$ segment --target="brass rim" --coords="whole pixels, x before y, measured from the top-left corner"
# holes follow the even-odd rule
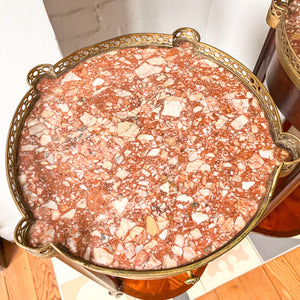
[[[267,23],[270,27],[275,28],[277,27],[281,17],[288,4],[290,0],[272,0],[270,7],[268,11],[267,17],[266,19]]]
[[[11,193],[17,206],[24,217],[16,228],[15,239],[19,246],[38,256],[44,256],[58,254],[90,270],[120,277],[138,279],[151,279],[167,277],[186,272],[203,266],[229,250],[240,242],[255,226],[261,217],[267,206],[275,188],[276,183],[280,173],[290,173],[300,159],[300,140],[290,134],[282,133],[280,119],[275,105],[267,90],[257,78],[244,65],[225,53],[211,46],[200,42],[200,36],[196,30],[189,28],[180,28],[172,34],[145,33],[125,35],[81,49],[62,59],[54,65],[40,65],[32,69],[28,75],[28,82],[32,87],[22,100],[17,108],[10,127],[7,141],[6,156],[6,171]],[[50,243],[40,248],[34,248],[29,245],[27,238],[27,234],[34,221],[32,214],[24,201],[18,181],[17,159],[18,153],[18,140],[26,118],[39,97],[36,85],[39,80],[46,76],[54,78],[59,76],[84,60],[102,53],[123,48],[155,46],[162,47],[174,47],[182,41],[188,41],[193,44],[195,54],[209,58],[235,75],[255,96],[258,100],[270,125],[270,131],[274,142],[278,145],[287,149],[293,157],[293,161],[286,163],[281,163],[273,172],[267,186],[267,191],[258,210],[241,232],[223,246],[207,256],[193,263],[172,269],[139,271],[135,270],[123,270],[101,267],[90,262],[74,256],[62,246]]]
[[[288,4],[292,1],[279,1],[273,0],[267,18],[267,22],[272,28],[276,28],[275,42],[279,60],[283,68],[287,75],[296,87],[300,90],[300,59],[299,57],[293,48],[288,37],[285,23]],[[272,7],[274,8],[272,11]],[[277,21],[270,21],[275,20]]]

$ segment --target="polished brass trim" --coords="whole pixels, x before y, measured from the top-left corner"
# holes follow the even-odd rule
[[[227,54],[216,48],[200,42],[200,36],[194,29],[188,28],[177,29],[173,34],[143,33],[124,35],[81,49],[62,59],[54,65],[40,65],[32,69],[28,75],[28,81],[31,87],[28,93],[24,96],[16,110],[9,131],[6,150],[6,162],[7,178],[14,201],[24,217],[16,227],[15,238],[17,244],[36,256],[56,256],[72,262],[92,271],[125,278],[140,279],[157,279],[176,275],[194,270],[203,266],[225,253],[244,239],[259,221],[267,206],[273,193],[279,176],[291,172],[300,160],[300,140],[294,135],[283,133],[277,108],[264,85],[254,76],[252,72],[239,62]],[[291,162],[282,162],[273,172],[267,185],[265,195],[256,213],[239,234],[220,248],[208,255],[190,264],[171,269],[139,271],[114,269],[99,266],[74,255],[61,245],[50,243],[44,246],[35,248],[30,245],[28,239],[28,233],[34,221],[32,214],[26,204],[18,182],[17,158],[19,137],[26,119],[39,96],[36,86],[39,80],[45,76],[55,78],[87,59],[102,53],[123,48],[155,46],[162,47],[175,47],[182,41],[190,41],[193,45],[195,54],[210,59],[228,70],[242,82],[257,98],[269,124],[269,128],[274,142],[279,146],[286,148],[291,154]]]
[[[283,12],[287,7],[289,3],[289,0],[272,0],[268,11],[266,20],[268,25],[273,28],[275,28],[277,27],[282,16]]]
[[[185,284],[189,285],[193,285],[199,281],[200,279],[200,277],[198,276],[194,276],[193,271],[191,270],[187,272],[188,276],[188,280],[187,278],[184,282],[185,282]]]
[[[50,243],[44,246],[37,248],[33,248],[29,243],[28,237],[31,226],[34,224],[34,219],[32,218],[27,217],[20,220],[15,229],[14,238],[15,241],[17,245],[23,248],[33,255],[40,257],[52,257],[56,255],[55,250]]]

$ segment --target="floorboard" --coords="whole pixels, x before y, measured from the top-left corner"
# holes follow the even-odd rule
[[[251,300],[243,284],[240,279],[241,278],[236,278],[232,280],[215,289],[216,292],[220,300],[229,300],[227,299],[234,300]]]
[[[219,299],[218,295],[214,289],[213,291],[211,291],[202,296],[195,299],[196,300],[219,300],[220,298]]]
[[[4,252],[8,263],[8,267],[3,271],[7,290],[8,296],[10,300],[23,300],[27,299],[34,300],[38,300],[37,297],[28,258],[27,252],[13,244],[5,243],[4,248]]]
[[[284,258],[288,261],[291,266],[293,266],[294,271],[296,272],[299,278],[300,278],[300,247],[298,247],[292,251],[290,251],[285,254],[284,253]]]
[[[263,267],[273,284],[275,288],[283,300],[293,300],[300,299],[300,278],[293,267],[285,258],[284,255],[270,261],[266,263]],[[298,267],[299,269],[299,266],[294,266],[295,268]]]
[[[261,295],[264,295],[264,300],[279,300],[281,299],[271,280],[270,279],[261,265],[260,267],[256,268],[253,270],[241,276],[240,279],[248,294],[250,298],[254,300],[262,298],[261,297]]]
[[[47,258],[41,259],[29,254],[28,255],[29,262],[32,273],[33,280],[37,296],[37,299],[45,299],[57,300],[61,298],[55,277],[51,259]]]
[[[4,274],[4,271],[0,272],[0,299],[3,300],[9,300],[6,286]]]

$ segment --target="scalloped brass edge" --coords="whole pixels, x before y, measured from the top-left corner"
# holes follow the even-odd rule
[[[59,76],[70,69],[74,67],[80,63],[90,58],[103,53],[110,51],[118,50],[131,47],[146,47],[150,46],[165,47],[172,47],[173,38],[173,34],[155,33],[134,33],[130,34],[127,34],[103,41],[90,46],[85,47],[75,51],[63,58],[53,65],[53,68],[56,75]],[[154,39],[157,38],[157,41]]]
[[[55,78],[57,77],[56,72],[55,74],[53,65],[49,64],[41,64],[36,66],[28,72],[27,77],[27,82],[30,86],[35,87],[39,80],[46,76],[48,77]]]
[[[80,258],[76,257],[70,253],[62,246],[49,243],[40,248],[33,248],[19,243],[17,244],[38,256],[43,255],[43,250],[39,255],[39,250],[52,248],[55,256],[62,256],[88,269],[110,275],[128,278],[143,279],[161,278],[175,275],[199,268],[228,251],[246,237],[249,232],[254,228],[265,210],[274,191],[280,172],[283,167],[282,162],[273,173],[267,186],[267,191],[256,213],[240,232],[236,236],[214,252],[195,262],[179,267],[173,269],[151,270],[144,271],[132,270],[121,270],[102,267]],[[238,61],[222,51],[209,45],[196,41],[191,40],[190,38],[181,40],[188,40],[193,43],[195,54],[203,57],[210,58],[219,65],[225,68],[238,78],[255,96],[258,100],[269,122],[270,129],[274,142],[277,142],[278,136],[282,134],[282,129],[278,112],[274,103],[268,92],[261,82],[254,76],[252,72]],[[76,51],[52,66],[55,75],[51,72],[50,76],[59,76],[68,70],[87,59],[105,52],[131,47],[144,47],[148,46],[169,47],[173,47],[173,40],[174,34],[139,33],[120,36]],[[19,210],[22,199],[16,200],[14,193],[18,193],[21,191],[10,189]],[[20,115],[17,108],[10,129],[8,139],[9,140],[14,124],[15,118]],[[24,113],[28,114],[36,99],[31,102],[29,100]],[[36,91],[36,98],[39,93],[35,89],[37,83],[40,78],[38,77],[36,81],[32,81],[34,86],[26,95],[31,91]],[[22,107],[28,99],[25,95],[18,107]],[[6,152],[8,162],[10,154],[8,142]],[[31,220],[26,211],[23,211],[24,218],[20,222],[27,218]],[[17,177],[15,182],[18,186],[17,176],[17,172],[11,177]],[[21,132],[23,124],[19,124],[18,130]],[[295,167],[296,161],[291,161],[290,165]],[[11,183],[8,179],[10,187],[11,189]],[[42,76],[49,75],[44,73]],[[38,65],[39,68],[44,65]]]
[[[183,27],[174,31],[172,35],[172,39],[173,39],[172,43],[173,47],[174,47],[178,46],[181,42],[188,41],[192,43],[195,46],[199,43],[201,39],[200,35],[195,29],[187,27]]]
[[[278,25],[282,16],[283,11],[286,9],[289,3],[289,0],[284,0],[286,1],[280,0],[272,0],[267,14],[266,21],[269,26],[273,28],[276,28]]]
[[[294,135],[290,133],[283,132],[279,114],[273,99],[272,98],[267,89],[259,80],[249,69],[234,58],[227,54],[226,53],[226,57],[230,59],[231,64],[234,66],[241,67],[247,73],[242,74],[241,72],[238,72],[228,64],[226,64],[222,61],[217,61],[221,65],[240,79],[245,86],[253,93],[258,100],[261,107],[269,123],[269,127],[274,143],[278,145],[287,149],[293,157],[291,161],[283,162],[282,163],[281,173],[280,177],[286,176],[292,172],[292,171],[300,161],[300,139]],[[290,141],[294,140],[297,145],[292,146],[290,145],[285,145],[282,137],[286,136],[290,138]],[[276,115],[276,120],[271,120],[269,115],[270,111],[270,107],[267,106],[267,99],[272,107],[272,113]],[[199,54],[202,55],[208,56],[216,62],[216,58],[215,56],[205,52],[206,51],[201,50]],[[202,43],[201,44],[215,51],[215,53],[224,53],[224,52],[212,46]],[[197,51],[197,47],[195,50]]]
[[[35,86],[39,80],[45,76],[53,77],[54,78],[59,76],[70,69],[74,67],[78,64],[94,56],[110,51],[132,47],[140,47],[155,46],[172,47],[183,41],[188,41],[196,45],[200,40],[200,34],[195,29],[187,27],[183,27],[176,30],[171,34],[157,33],[136,33],[123,35],[101,42],[95,44],[91,46],[88,46],[75,51],[63,58],[53,65],[49,64],[41,64],[34,67],[27,75],[27,80],[30,86]],[[156,37],[158,41],[154,41]]]
[[[290,149],[292,148],[297,151],[297,153],[293,152],[294,157],[298,157],[297,156],[299,157],[291,161],[286,161],[282,162],[282,168],[280,173],[279,176],[282,177],[289,175],[294,168],[300,163],[300,138],[299,138],[293,134],[292,134],[288,132],[281,132],[281,133],[279,136],[279,137],[286,138],[289,142],[290,143],[294,144],[294,147],[290,147]],[[282,146],[286,146],[284,142],[286,141],[282,140],[278,142],[280,144],[281,142]]]
[[[39,93],[33,86],[25,95],[20,102],[17,107],[15,111],[9,127],[8,134],[6,142],[5,161],[6,169],[6,176],[10,192],[17,207],[23,217],[32,216],[32,213],[29,208],[25,203],[25,201],[20,202],[22,201],[18,198],[23,196],[19,185],[18,178],[17,173],[18,175],[17,165],[12,163],[17,161],[18,149],[18,145],[14,140],[18,140],[22,130],[25,121],[32,108],[39,97]]]
[[[40,247],[33,247],[29,245],[28,240],[28,232],[30,231],[30,227],[36,222],[31,218],[27,217],[23,217],[18,223],[15,229],[14,236],[14,240],[16,244],[24,249],[33,255],[37,256],[38,257],[51,257],[55,256],[55,251],[52,245],[54,245],[52,243],[48,243]]]

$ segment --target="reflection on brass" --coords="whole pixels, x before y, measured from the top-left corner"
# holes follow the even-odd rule
[[[93,271],[119,277],[137,279],[155,279],[173,276],[193,270],[205,265],[226,252],[239,243],[258,223],[270,200],[279,176],[290,173],[300,160],[300,140],[292,134],[282,132],[280,120],[275,104],[263,84],[242,64],[227,54],[211,46],[200,42],[200,35],[192,28],[180,28],[172,34],[146,33],[123,35],[79,50],[64,58],[53,65],[40,65],[32,69],[28,75],[28,81],[31,87],[28,93],[24,96],[16,110],[9,131],[6,152],[6,171],[11,193],[17,206],[24,217],[17,226],[15,233],[15,239],[18,244],[34,255],[43,257],[54,255],[65,261],[71,262]],[[182,41],[188,41],[193,44],[195,54],[210,59],[228,70],[244,84],[255,96],[258,100],[270,125],[270,130],[274,143],[287,149],[290,153],[292,158],[291,162],[282,162],[270,176],[265,195],[256,213],[240,233],[220,248],[199,260],[184,266],[171,269],[153,270],[142,271],[113,269],[99,266],[74,255],[61,245],[52,243],[39,247],[33,247],[29,244],[28,233],[34,221],[33,216],[23,197],[18,180],[18,171],[17,164],[19,137],[26,119],[39,97],[39,93],[36,87],[38,81],[44,77],[56,78],[80,63],[96,55],[110,51],[124,48],[152,46],[167,47],[175,47]],[[194,283],[196,279],[191,277],[187,282]]]
[[[277,27],[283,13],[283,12],[287,7],[289,3],[289,0],[272,0],[272,2],[268,11],[267,18],[266,20],[268,25],[273,28],[275,28]]]
[[[37,249],[30,247],[32,246],[26,246],[30,244],[28,239],[30,227],[34,224],[34,219],[32,218],[22,218],[22,219],[18,224],[16,227],[15,232],[15,241],[17,245],[22,247],[26,249],[30,254],[36,255],[37,253]],[[54,248],[49,244],[46,245],[39,248],[38,249],[38,257],[52,257],[56,255]]]
[[[194,285],[196,283],[200,280],[200,277],[198,276],[194,276],[193,271],[191,270],[187,272],[188,276],[188,279],[185,280],[185,284],[190,285]]]

